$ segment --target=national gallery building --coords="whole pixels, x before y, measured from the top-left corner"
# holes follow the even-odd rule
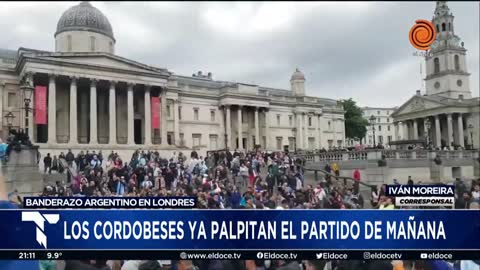
[[[201,151],[229,148],[234,149],[252,149],[257,146],[269,150],[280,150],[288,146],[289,150],[341,147],[345,142],[344,112],[334,99],[306,96],[304,74],[299,70],[294,71],[290,79],[290,89],[277,89],[236,82],[214,80],[211,73],[197,72],[190,76],[178,75],[169,70],[150,66],[116,55],[115,50],[116,39],[111,24],[102,12],[86,1],[67,9],[60,18],[55,33],[55,52],[21,48],[16,51],[0,49],[0,120],[1,138],[6,139],[9,128],[26,130],[34,144],[39,145],[43,157],[47,151],[55,155],[70,148],[75,152],[82,150],[102,150],[105,154],[112,150],[128,155],[134,150],[140,148],[174,151],[195,149]]]

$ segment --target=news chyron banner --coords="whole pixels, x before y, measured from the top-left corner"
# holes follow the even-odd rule
[[[84,210],[0,210],[1,259],[79,259],[83,258],[136,259],[148,258],[167,259],[193,259],[192,253],[199,258],[262,259],[272,258],[295,259],[418,259],[422,258],[473,259],[480,256],[480,211],[476,210],[267,210]]]

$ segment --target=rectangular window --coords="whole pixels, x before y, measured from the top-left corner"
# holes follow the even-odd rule
[[[192,134],[192,137],[193,147],[196,147],[201,145],[201,134]]]
[[[218,147],[218,136],[216,135],[211,134],[209,137],[210,141],[210,150],[216,150]]]
[[[387,139],[388,139],[388,143],[390,143],[392,140],[392,136],[388,136]]]
[[[182,108],[180,105],[178,108],[178,117],[180,121],[182,118]]]
[[[277,146],[277,150],[281,150],[282,148],[282,137],[276,137]]]
[[[293,126],[293,116],[291,115],[289,115],[289,126]]]
[[[387,123],[391,122],[389,120],[391,119],[387,118]]]
[[[173,136],[174,136],[173,132],[168,132],[167,135],[167,143],[168,145],[172,145],[173,143]]]
[[[378,129],[378,131],[381,131],[381,126],[379,124]]]
[[[308,123],[309,127],[312,127],[312,117],[308,117]]]
[[[309,137],[308,140],[308,149],[312,150],[315,149],[315,138],[313,137]]]
[[[179,141],[180,146],[185,146],[184,135],[184,133],[180,133],[179,135],[180,143]]]
[[[90,48],[92,52],[95,51],[95,44],[96,46],[95,41],[95,37],[91,36],[90,39]]]
[[[377,118],[377,122],[380,123],[381,121],[381,119],[379,118]]]
[[[194,120],[197,121],[199,120],[199,112],[198,108],[195,108],[194,111]]]
[[[388,125],[387,128],[388,131],[390,131],[390,125]]]
[[[167,118],[170,118],[171,116],[171,105],[169,104],[167,104],[166,108],[167,114]]]
[[[380,115],[380,111],[377,111],[377,115]]]
[[[281,118],[280,114],[277,114],[277,126],[280,126],[280,116]]]
[[[328,121],[328,129],[331,129],[331,123],[332,122]]]
[[[215,122],[215,111],[213,110],[210,111],[211,122]]]
[[[7,106],[10,107],[16,107],[17,105],[17,97],[16,93],[10,92],[8,93],[8,97]]]
[[[379,144],[383,144],[383,136],[379,135],[381,136],[378,136],[378,142]]]

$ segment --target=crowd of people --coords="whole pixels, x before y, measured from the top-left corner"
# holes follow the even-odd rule
[[[353,182],[340,177],[340,169],[338,164],[333,162],[325,166],[325,176],[317,182],[307,181],[305,174],[305,161],[302,157],[286,152],[269,152],[213,151],[202,157],[194,150],[187,156],[180,152],[165,157],[154,151],[136,150],[128,161],[123,160],[115,151],[106,156],[100,151],[74,153],[69,150],[57,156],[46,155],[43,160],[45,173],[57,172],[67,174],[68,179],[66,183],[59,181],[44,188],[40,196],[195,196],[198,200],[197,209],[356,209],[364,207],[364,201],[359,188],[361,177],[359,170],[354,171]],[[228,260],[214,261],[120,261],[41,261],[41,270],[68,270],[87,269],[122,270],[172,269],[185,270],[235,269],[250,270],[311,270],[316,269],[327,270],[379,270],[383,269],[394,270],[411,269],[411,262],[379,261],[267,261],[232,261]],[[395,209],[392,198],[385,196],[383,187],[378,188],[372,187],[370,207],[381,209]],[[479,184],[472,183],[472,192],[468,192],[462,181],[457,180],[456,184],[463,200],[457,200],[460,209],[462,204],[479,202],[480,194]],[[415,269],[433,270],[439,269],[419,261]],[[8,200],[21,204],[21,197],[16,193],[9,193]],[[413,180],[409,178],[409,184],[413,184]]]
[[[103,152],[81,152],[75,155],[69,150],[66,154],[62,153],[58,157],[48,154],[44,159],[44,172],[55,171],[68,174],[70,179],[67,184],[58,181],[55,185],[46,186],[42,195],[49,196],[196,196],[198,200],[198,208],[221,209],[225,208],[238,209],[281,209],[360,208],[364,205],[357,187],[341,185],[329,175],[314,185],[305,182],[305,159],[283,152],[260,152],[218,151],[210,152],[204,157],[193,151],[188,157],[180,152],[168,157],[161,157],[157,151],[136,150],[129,161],[123,161],[115,151],[104,157]]]

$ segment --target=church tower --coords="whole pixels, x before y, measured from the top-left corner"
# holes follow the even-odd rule
[[[426,95],[437,95],[452,98],[458,98],[460,94],[465,98],[471,98],[471,92],[469,86],[469,74],[466,65],[466,50],[463,43],[455,33],[454,29],[454,17],[445,1],[437,1],[435,11],[432,22],[437,32],[436,39],[432,45],[426,57]]]

